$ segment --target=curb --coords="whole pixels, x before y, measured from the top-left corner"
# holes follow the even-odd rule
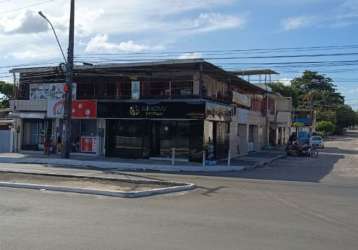
[[[101,161],[88,161],[61,159],[37,158],[17,159],[5,157],[0,157],[0,163],[39,164],[45,164],[57,166],[64,166],[81,168],[85,169],[89,169],[89,168],[102,170],[104,169],[108,170],[131,171],[156,171],[172,173],[189,172],[216,173],[214,172],[237,172],[245,170],[259,168],[264,166],[270,164],[275,161],[286,157],[286,155],[279,155],[279,156],[266,160],[259,162],[252,166],[235,166],[227,167],[226,165],[208,166],[204,167],[200,166],[183,166],[177,165],[173,166],[169,165],[138,164],[132,163],[117,163]]]
[[[61,192],[84,194],[107,196],[115,197],[128,198],[138,198],[171,193],[189,191],[195,189],[197,185],[190,183],[182,183],[170,181],[146,180],[133,180],[120,178],[106,177],[99,177],[82,175],[74,174],[73,175],[69,174],[43,173],[36,172],[18,171],[14,171],[0,170],[0,173],[21,174],[39,176],[47,176],[56,177],[85,179],[100,180],[115,181],[139,184],[171,185],[169,187],[159,188],[155,188],[150,190],[142,191],[131,191],[127,192],[123,191],[103,191],[94,189],[80,188],[74,188],[59,186],[47,185],[24,183],[0,182],[0,187],[17,188],[37,190],[45,190]]]
[[[63,160],[43,158],[37,158],[17,159],[5,157],[0,157],[0,163],[37,164],[45,164],[57,166],[65,166],[81,168],[85,169],[92,168],[103,170],[104,169],[109,170],[132,171],[151,171],[172,172],[176,173],[183,172],[227,172],[240,171],[244,170],[247,166],[231,166],[231,167],[216,165],[218,166],[206,166],[205,168],[201,166],[183,166],[177,165],[173,166],[169,165],[138,164],[132,163],[120,163],[116,164],[112,162],[91,161],[71,160]]]
[[[184,186],[177,186],[173,187],[165,188],[154,189],[146,191],[138,191],[124,192],[120,191],[116,192],[108,191],[103,191],[90,189],[74,188],[61,187],[61,186],[42,185],[22,183],[16,183],[0,182],[0,187],[14,188],[19,189],[44,190],[59,192],[73,193],[82,194],[96,195],[113,197],[126,198],[142,198],[156,195],[167,194],[171,193],[189,191],[194,189],[197,187],[193,184],[188,184]]]

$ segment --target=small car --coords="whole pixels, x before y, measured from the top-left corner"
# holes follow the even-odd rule
[[[310,139],[310,145],[313,147],[322,149],[324,148],[324,144],[323,140],[321,136],[312,136]]]

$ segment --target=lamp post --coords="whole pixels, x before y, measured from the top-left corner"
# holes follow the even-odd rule
[[[55,30],[53,25],[50,20],[46,17],[42,11],[39,11],[38,13],[50,26],[54,34],[56,40],[59,47],[65,63],[67,63],[67,59],[66,58],[62,47],[57,35],[56,30]]]
[[[60,48],[61,52],[66,64],[66,73],[65,71],[66,81],[64,91],[65,91],[64,110],[63,134],[62,139],[63,137],[63,143],[64,147],[62,151],[62,158],[69,158],[71,149],[71,130],[72,108],[72,94],[73,78],[74,56],[74,42],[75,20],[75,0],[71,0],[70,22],[69,29],[69,40],[67,60],[64,53],[52,23],[49,20],[42,12],[39,12],[39,15],[47,21],[50,25],[54,33],[57,42]]]

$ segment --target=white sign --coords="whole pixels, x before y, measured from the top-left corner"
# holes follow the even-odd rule
[[[233,102],[240,105],[247,107],[251,107],[251,98],[247,95],[246,95],[233,91]]]
[[[60,99],[62,100],[50,100],[48,101],[47,116],[49,118],[63,118],[64,114],[64,100]]]
[[[65,83],[54,83],[52,84],[30,84],[30,100],[59,100],[64,99],[65,93],[64,89],[65,85]],[[72,92],[72,98],[76,100],[77,85],[73,83]]]
[[[132,81],[131,84],[131,93],[132,99],[136,99],[136,100],[140,99],[140,81]]]

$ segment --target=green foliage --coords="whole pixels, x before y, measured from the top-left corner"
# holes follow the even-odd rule
[[[291,97],[292,99],[293,105],[295,108],[298,104],[298,94],[296,90],[290,86],[284,85],[284,84],[280,82],[277,82],[269,84],[269,86],[272,90],[273,92],[278,93],[285,97]]]
[[[335,130],[335,124],[333,122],[329,121],[321,121],[317,123],[316,130],[322,133],[323,133],[324,136],[326,136],[334,132]]]
[[[304,123],[300,122],[296,122],[292,124],[292,126],[297,128],[302,127],[304,127]]]
[[[317,116],[316,117],[317,121],[330,121],[334,123],[335,125],[336,121],[336,111],[331,109],[322,109],[317,112]]]
[[[346,105],[341,105],[336,111],[336,132],[339,134],[343,133],[345,128],[352,127],[358,124],[357,113],[353,111],[353,110],[350,106]]]
[[[334,109],[338,106],[344,104],[344,99],[341,94],[336,91],[336,87],[332,79],[323,75],[318,74],[317,72],[309,71],[305,71],[301,77],[298,77],[292,80],[291,86],[296,92],[298,96],[298,105],[295,107],[302,108],[313,108],[317,110],[324,109]]]
[[[13,96],[14,85],[0,81],[0,108],[5,108],[9,107],[9,98],[10,100]]]
[[[291,81],[291,86],[286,86],[281,83],[274,83],[270,85],[271,89],[275,92],[277,92],[284,96],[293,98],[294,109],[315,110],[317,115],[317,122],[323,122],[322,126],[331,126],[326,123],[328,120],[335,128],[335,133],[342,133],[345,128],[356,125],[358,124],[358,118],[356,113],[348,105],[344,105],[344,97],[337,91],[333,80],[330,78],[313,71],[305,71],[302,76],[296,78]],[[330,128],[331,130],[331,127],[325,127],[325,129]]]

